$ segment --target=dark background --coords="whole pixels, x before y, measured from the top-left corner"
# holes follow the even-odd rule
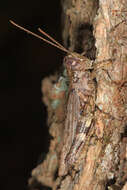
[[[16,1],[2,0],[0,8],[0,56],[0,85],[1,89],[0,96],[0,152],[1,150],[0,159],[0,190],[22,190],[27,188],[27,181],[30,176],[31,170],[37,165],[37,161],[41,154],[47,152],[50,138],[46,124],[46,108],[41,101],[42,96],[41,91],[41,82],[44,77],[53,73],[62,63],[62,57],[63,53],[59,50],[34,37],[31,36],[17,28],[9,23],[9,19],[13,20],[17,23],[37,33],[37,28],[40,27],[51,35],[61,43],[61,13],[60,0],[45,0],[47,1],[39,0],[28,0]]]

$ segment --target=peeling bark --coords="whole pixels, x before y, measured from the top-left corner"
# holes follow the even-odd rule
[[[78,159],[73,168],[70,168],[68,173],[64,176],[58,176],[57,171],[60,166],[59,162],[62,145],[64,129],[64,124],[68,92],[67,87],[68,88],[66,74],[53,85],[51,77],[44,80],[42,89],[44,98],[43,99],[48,108],[48,112],[49,116],[48,121],[48,125],[50,125],[50,134],[54,137],[50,144],[49,152],[44,162],[32,172],[32,177],[29,183],[31,185],[35,179],[40,183],[51,187],[55,190],[98,190],[111,189],[109,190],[121,189],[125,190],[127,186],[126,182],[127,178],[127,133],[126,129],[127,123],[127,20],[127,0],[101,0],[97,1],[93,0],[62,0],[63,14],[63,38],[65,46],[69,48],[69,50],[79,52],[77,53],[85,52],[85,56],[89,59],[95,62],[95,69],[93,70],[96,92],[95,100],[94,101],[95,107],[93,112],[94,116],[94,124],[89,132],[88,137]],[[35,173],[35,170],[40,172]],[[58,79],[56,75],[55,80]]]

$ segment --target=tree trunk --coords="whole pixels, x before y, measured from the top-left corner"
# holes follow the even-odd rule
[[[83,52],[87,60],[93,61],[93,68],[88,71],[81,69],[85,72],[90,73],[90,80],[93,81],[94,87],[94,96],[85,95],[86,100],[86,106],[84,112],[86,122],[89,116],[88,111],[92,114],[92,123],[83,143],[83,146],[75,162],[71,166],[66,164],[67,169],[67,173],[58,172],[64,170],[63,164],[60,160],[62,156],[63,146],[68,146],[68,139],[72,137],[71,131],[65,131],[65,121],[67,120],[69,112],[67,110],[70,99],[68,98],[71,91],[66,72],[64,70],[59,80],[57,75],[48,77],[42,81],[43,102],[47,105],[48,113],[48,124],[50,127],[50,133],[53,138],[50,143],[49,153],[43,163],[36,167],[32,172],[32,177],[29,181],[30,187],[36,181],[41,184],[48,186],[55,190],[100,190],[109,189],[113,190],[118,189],[127,189],[127,136],[126,132],[127,118],[127,23],[126,19],[127,15],[127,0],[62,0],[62,4],[63,12],[62,16],[63,30],[63,36],[64,46],[69,49],[69,51],[81,53]],[[80,114],[80,109],[76,110],[72,110],[74,116]],[[72,142],[69,146],[76,149],[76,142]],[[75,132],[74,137],[75,141],[77,140],[77,132]],[[71,104],[76,104],[76,101],[72,101]],[[54,85],[54,79],[57,83]],[[69,83],[72,82],[70,78]],[[77,146],[76,155],[78,150]]]

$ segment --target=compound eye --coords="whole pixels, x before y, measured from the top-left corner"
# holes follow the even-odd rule
[[[69,56],[64,58],[66,59],[64,60],[66,64],[71,66],[73,63],[74,61],[75,63],[75,58],[69,57]]]
[[[73,57],[65,57],[65,59],[64,60],[66,65],[72,67],[72,70],[74,68],[79,64],[80,60]]]

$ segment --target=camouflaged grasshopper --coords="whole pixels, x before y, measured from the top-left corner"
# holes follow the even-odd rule
[[[10,20],[11,23],[22,30],[23,30],[28,33],[60,49],[68,54],[64,59],[64,64],[67,70],[68,75],[69,79],[69,90],[68,101],[66,111],[66,115],[64,131],[63,140],[63,147],[60,156],[59,175],[61,176],[66,175],[70,167],[74,165],[75,161],[77,160],[84,145],[90,128],[92,126],[93,116],[93,107],[94,103],[93,102],[95,91],[95,86],[93,80],[91,76],[91,71],[89,70],[93,69],[93,61],[92,61],[80,54],[73,52],[70,51],[65,48],[53,38],[39,28],[38,30],[45,36],[50,40],[45,39],[41,36],[30,31],[20,26],[14,22]]]

